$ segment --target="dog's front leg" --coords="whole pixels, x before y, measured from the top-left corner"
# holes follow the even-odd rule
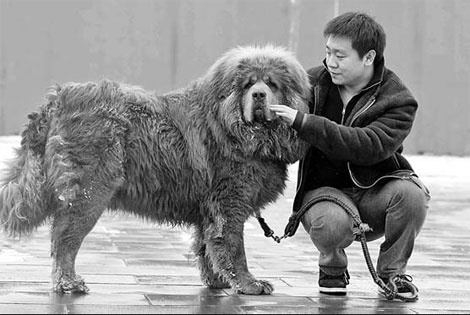
[[[263,280],[258,280],[250,273],[248,269],[244,245],[244,220],[238,220],[235,218],[224,218],[217,215],[205,231],[204,237],[206,245],[205,255],[209,258],[215,274],[221,275],[230,285],[234,291],[238,293],[258,295],[263,294],[271,294],[274,290],[272,284]]]

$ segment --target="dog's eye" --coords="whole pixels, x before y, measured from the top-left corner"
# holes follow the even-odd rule
[[[272,89],[279,89],[279,85],[270,77],[266,75],[263,77],[263,81]]]
[[[242,83],[242,89],[248,89],[253,85],[250,81],[246,81]]]
[[[250,76],[252,77],[247,78],[243,81],[241,85],[243,89],[248,89],[253,85],[256,83],[256,77],[254,76]]]
[[[256,76],[252,75],[248,75],[250,76],[246,76],[241,80],[239,81],[242,89],[249,89],[251,86],[255,84],[257,79]]]
[[[275,82],[271,80],[267,83],[270,88],[275,89],[279,89],[279,85]]]

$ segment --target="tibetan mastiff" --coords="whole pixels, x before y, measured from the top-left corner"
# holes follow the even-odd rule
[[[38,111],[31,113],[22,135],[21,145],[9,165],[6,176],[0,183],[0,223],[6,232],[14,236],[32,233],[39,225],[51,222],[52,281],[55,292],[86,293],[88,289],[84,281],[75,271],[75,259],[83,240],[105,210],[129,212],[147,220],[174,226],[192,227],[194,231],[192,248],[199,268],[202,282],[210,288],[231,288],[236,292],[246,294],[270,294],[273,290],[272,284],[255,278],[248,270],[244,246],[244,222],[280,196],[285,188],[288,165],[297,161],[305,152],[306,144],[299,139],[295,131],[269,109],[269,104],[283,104],[307,113],[311,87],[306,72],[292,53],[281,47],[266,45],[234,48],[220,57],[205,74],[184,88],[167,94],[157,95],[142,88],[108,80],[84,83],[69,83],[53,86]]]

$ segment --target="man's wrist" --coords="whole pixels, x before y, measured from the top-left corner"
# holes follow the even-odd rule
[[[302,113],[299,111],[297,111],[296,116],[292,124],[292,129],[293,127],[296,131],[300,131],[301,125],[302,127],[302,122],[304,117],[304,113]]]

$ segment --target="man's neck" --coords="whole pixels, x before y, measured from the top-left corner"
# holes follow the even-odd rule
[[[364,75],[357,83],[349,85],[343,85],[339,86],[341,93],[343,93],[351,97],[359,93],[362,89],[366,87],[372,79],[374,74],[374,67],[370,67],[370,69],[364,73]]]

